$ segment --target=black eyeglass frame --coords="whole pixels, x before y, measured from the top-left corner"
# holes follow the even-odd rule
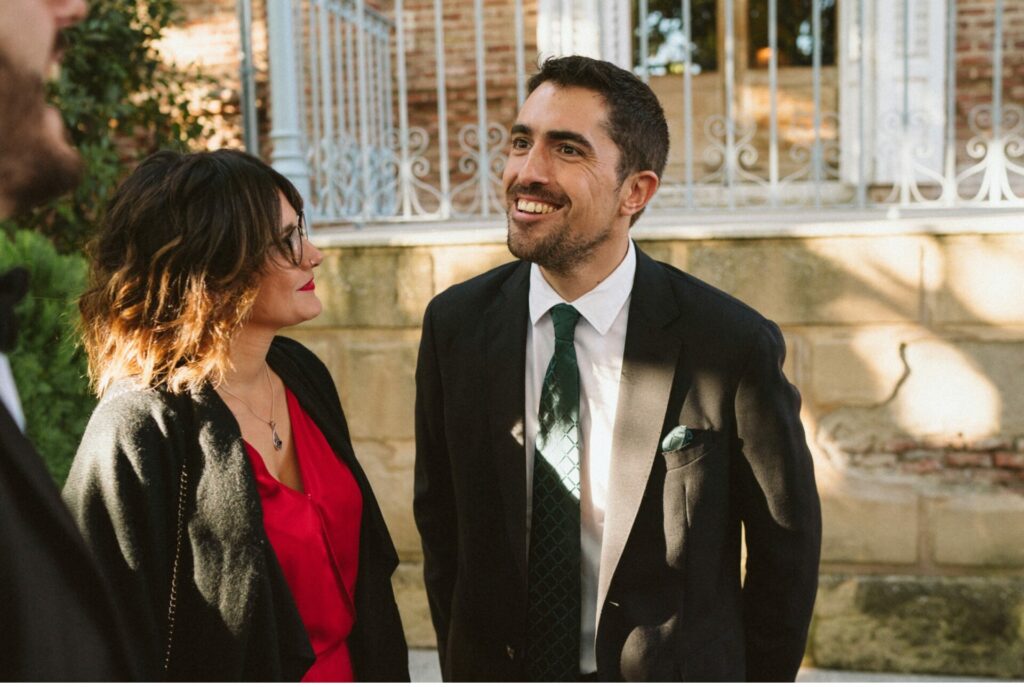
[[[304,242],[308,237],[308,233],[306,227],[304,212],[298,212],[296,222],[293,229],[287,235],[284,242],[288,249],[289,254],[287,257],[293,264],[298,266],[302,264]]]

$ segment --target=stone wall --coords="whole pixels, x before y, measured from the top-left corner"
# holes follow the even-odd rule
[[[673,227],[671,218],[647,217],[634,231],[644,250],[744,299],[782,326],[790,349],[785,369],[804,397],[803,419],[815,458],[824,514],[822,582],[807,660],[822,667],[1024,677],[1024,391],[1024,232],[1024,213],[1000,219],[996,229],[980,234],[969,218],[952,227],[948,221],[824,223],[798,237],[791,227],[758,235],[718,228]],[[317,320],[292,332],[325,359],[340,389],[358,453],[373,482],[402,559],[396,581],[410,645],[422,647],[434,644],[421,578],[421,553],[412,515],[414,372],[422,311],[438,291],[509,259],[500,227],[481,231],[322,233],[316,239],[327,255],[317,280],[325,311]]]

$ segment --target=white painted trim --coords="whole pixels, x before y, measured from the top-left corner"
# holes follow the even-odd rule
[[[1024,212],[1018,209],[1004,211],[948,210],[944,211],[890,208],[879,210],[825,210],[814,212],[762,211],[742,219],[732,215],[657,213],[644,217],[631,234],[636,240],[708,240],[858,237],[916,235],[930,236],[1007,234],[1024,235]],[[314,241],[319,247],[466,245],[479,244],[505,244],[506,232],[504,219],[498,220],[449,222],[442,226],[435,223],[411,223],[380,225],[358,229],[348,226],[320,226]]]

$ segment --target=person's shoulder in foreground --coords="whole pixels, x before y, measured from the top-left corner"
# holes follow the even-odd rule
[[[140,675],[113,592],[79,534],[37,452],[16,423],[6,404],[14,391],[10,389],[0,405],[0,549],[0,608],[4,609],[0,630],[0,679],[18,681],[129,680]],[[68,142],[60,114],[45,101],[45,82],[56,69],[63,49],[62,33],[86,15],[85,0],[5,0],[0,15],[0,204],[0,220],[23,212],[76,186],[82,166],[77,153]],[[3,322],[0,330],[11,331],[12,324]]]

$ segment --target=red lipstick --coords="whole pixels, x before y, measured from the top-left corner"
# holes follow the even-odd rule
[[[298,290],[301,291],[311,291],[315,289],[314,279],[311,278],[307,283]]]

